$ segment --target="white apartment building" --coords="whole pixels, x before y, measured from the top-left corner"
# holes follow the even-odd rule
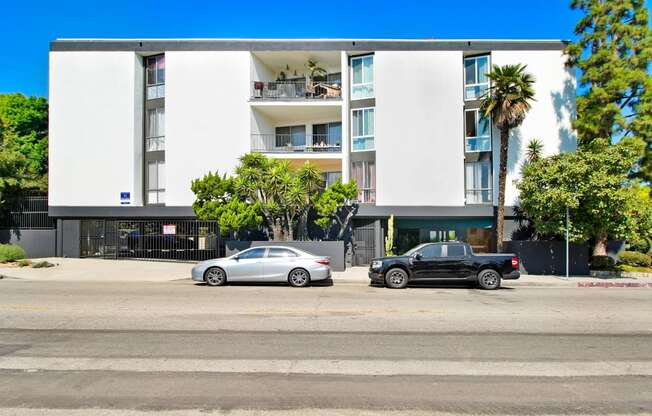
[[[497,184],[499,133],[478,111],[480,96],[488,89],[490,65],[523,63],[536,78],[536,101],[521,127],[514,131],[510,144],[506,199],[509,206],[518,204],[514,181],[519,175],[528,141],[536,137],[543,143],[545,155],[574,149],[575,141],[570,127],[575,105],[575,79],[573,71],[565,67],[564,41],[506,40],[295,40],[163,39],[159,40],[67,39],[53,41],[50,46],[50,138],[49,215],[58,219],[58,255],[84,256],[84,238],[103,221],[168,221],[193,218],[191,181],[211,171],[231,174],[242,154],[259,151],[272,157],[287,159],[296,167],[308,160],[321,168],[327,181],[357,181],[361,205],[353,225],[358,264],[382,252],[386,218],[395,215],[399,251],[422,241],[454,238],[467,240],[479,250],[490,248]],[[313,61],[326,72],[310,78],[307,62]]]

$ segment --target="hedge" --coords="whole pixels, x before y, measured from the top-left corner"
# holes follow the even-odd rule
[[[638,267],[650,267],[652,264],[652,259],[647,255],[639,252],[631,251],[625,251],[620,254],[619,259],[619,263],[621,264]]]
[[[614,259],[608,256],[593,256],[591,263],[591,270],[605,270],[607,271],[615,269],[615,263]]]
[[[0,261],[1,263],[19,260],[26,258],[26,253],[20,246],[16,245],[8,244],[0,244]]]

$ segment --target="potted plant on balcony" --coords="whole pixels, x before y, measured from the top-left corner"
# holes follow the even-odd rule
[[[324,68],[320,67],[318,61],[312,60],[309,59],[306,64],[307,71],[306,78],[306,94],[310,94],[314,95],[315,91],[314,78],[319,75],[324,76],[328,73]]]

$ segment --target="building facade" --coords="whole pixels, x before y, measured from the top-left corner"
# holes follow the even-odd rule
[[[465,239],[481,251],[490,249],[497,191],[498,131],[478,112],[479,98],[490,86],[486,74],[494,64],[523,63],[536,78],[536,100],[522,126],[512,133],[505,204],[517,205],[517,194],[513,182],[519,175],[528,141],[536,137],[543,143],[545,155],[575,149],[570,122],[575,109],[575,77],[565,66],[562,41],[317,40],[91,40],[54,40],[50,46],[50,165],[49,215],[57,219],[59,255],[89,254],[90,229],[105,221],[173,225],[173,221],[193,218],[191,181],[211,171],[231,173],[244,153],[257,151],[298,166],[309,160],[321,169],[327,182],[355,180],[360,189],[360,208],[354,222],[356,262],[362,264],[383,251],[385,220],[395,215],[396,244],[400,252],[421,241]],[[114,245],[118,250],[131,231],[128,225],[117,230]],[[311,72],[311,63],[323,69]]]

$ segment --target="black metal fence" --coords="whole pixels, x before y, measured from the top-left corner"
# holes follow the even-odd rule
[[[129,220],[81,220],[80,257],[97,257],[113,259],[137,259],[199,261],[224,256],[225,250],[224,242],[219,233],[217,223],[210,221],[186,220]]]
[[[11,196],[7,197],[3,204],[2,209],[0,209],[0,228],[5,229],[51,229],[55,228],[55,220],[48,216],[48,199],[47,195],[41,194],[24,194],[26,195]]]

